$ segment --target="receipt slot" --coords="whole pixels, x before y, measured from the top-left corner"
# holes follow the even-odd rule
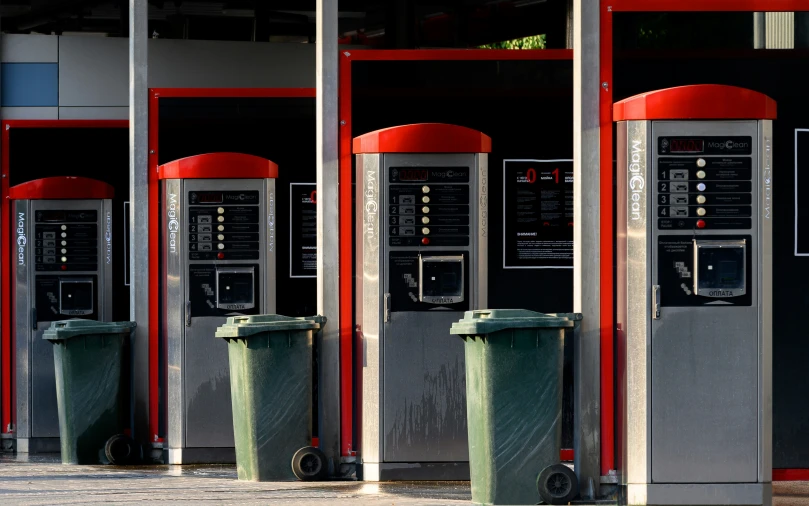
[[[772,305],[772,125],[777,105],[769,98],[751,90],[711,85],[674,88],[635,96],[614,105],[618,143],[618,238],[619,414],[622,423],[621,466],[628,505],[759,505],[771,503]]]
[[[278,173],[277,164],[259,157],[235,153],[215,153],[184,158],[158,167],[161,186],[161,256],[162,298],[161,333],[167,352],[166,397],[168,464],[220,463],[235,462],[235,457],[227,342],[214,337],[217,327],[224,324],[228,316],[275,313],[276,304],[275,281],[275,179]]]
[[[362,477],[365,481],[400,480],[469,479],[464,352],[463,342],[448,335],[451,324],[462,318],[464,311],[487,307],[487,170],[491,141],[485,134],[466,128],[438,123],[395,127],[370,133],[354,139],[357,177],[357,248],[356,323],[361,344],[362,367],[358,372],[361,391],[359,452]]]
[[[112,317],[112,210],[113,187],[105,183],[81,177],[52,177],[24,183],[10,188],[9,197],[12,202],[12,218],[13,328],[16,356],[16,429],[17,451],[23,453],[60,452],[53,345],[41,337],[51,322],[75,318],[109,321]]]

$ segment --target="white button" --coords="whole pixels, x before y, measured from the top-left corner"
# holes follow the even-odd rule
[[[705,196],[701,195],[700,195],[698,196],[697,197],[697,203],[700,204],[704,204],[706,201],[707,200]]]
[[[225,245],[221,243],[218,244],[218,249],[223,250],[225,247]]]
[[[224,217],[222,216],[218,216],[217,218],[218,222],[222,222],[224,221]]]
[[[63,256],[62,258],[61,256],[61,261],[63,262],[67,262],[67,257]]]
[[[225,229],[226,228],[222,225],[220,225],[217,227],[218,231],[224,231]]]
[[[423,224],[429,224],[430,222],[430,221],[429,217],[424,216],[421,221],[422,221]]]
[[[66,238],[66,236],[67,234],[63,232],[62,234],[61,232],[61,236],[62,238]]]
[[[424,214],[428,214],[430,212],[430,208],[428,206],[424,206],[423,208],[422,206],[422,211]]]
[[[700,207],[700,208],[697,209],[697,212],[698,216],[703,216],[706,214],[706,210],[705,209]]]
[[[707,176],[706,175],[705,171],[701,171],[701,170],[696,173],[698,179],[703,179]]]
[[[706,166],[706,162],[705,159],[699,158],[696,163],[697,163],[697,166],[701,168]]]
[[[223,241],[224,239],[224,235],[222,234],[220,234],[217,236],[218,240]]]
[[[422,232],[425,236],[426,235],[430,234],[430,229],[426,227],[422,228]]]
[[[422,187],[422,192],[425,193],[425,194],[430,192],[430,187],[425,185],[425,186]]]
[[[424,196],[422,199],[422,202],[426,204],[430,202],[430,198],[428,196]]]
[[[67,250],[65,249],[61,249],[61,252],[62,254],[66,254]]]
[[[61,230],[66,230],[67,228],[67,226],[66,225],[62,225],[61,228]]]
[[[67,242],[66,244],[66,241],[61,241],[61,245],[64,246],[66,246]]]
[[[220,207],[217,210],[218,214],[224,214],[225,210],[224,208]]]
[[[697,185],[697,189],[700,191],[705,191],[706,187],[707,186],[703,183],[700,183]]]

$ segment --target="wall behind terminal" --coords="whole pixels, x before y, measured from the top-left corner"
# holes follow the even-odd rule
[[[728,48],[730,38],[722,41],[721,49],[698,51],[636,51],[637,41],[627,41],[625,35],[617,44],[614,67],[614,101],[647,91],[689,84],[724,84],[748,88],[771,96],[778,103],[778,117],[773,123],[773,314],[773,468],[809,468],[809,453],[806,449],[806,425],[809,418],[809,407],[804,401],[809,395],[809,380],[805,372],[809,354],[809,342],[802,317],[809,312],[809,295],[802,280],[809,278],[809,258],[795,256],[795,128],[809,128],[809,103],[806,99],[806,86],[796,76],[807,75],[809,63],[804,51],[766,50],[738,49],[745,39]],[[649,20],[641,16],[618,14],[615,18],[614,34],[635,32],[639,23]],[[684,19],[670,14],[669,27],[687,25]],[[809,206],[804,195],[797,195],[804,207]],[[809,157],[809,153],[799,153],[803,160]]]

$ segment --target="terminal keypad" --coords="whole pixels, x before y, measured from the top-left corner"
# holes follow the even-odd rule
[[[750,229],[752,225],[752,138],[748,136],[734,136],[724,137],[711,136],[707,137],[658,137],[657,142],[656,176],[657,180],[657,225],[660,230],[685,230],[702,229],[719,230]]]
[[[260,252],[260,238],[259,191],[190,191],[188,195],[189,259],[194,261],[205,260],[258,260]]]
[[[98,267],[98,215],[96,210],[39,210],[34,213],[35,229],[35,270],[40,272],[55,271],[96,271]]]

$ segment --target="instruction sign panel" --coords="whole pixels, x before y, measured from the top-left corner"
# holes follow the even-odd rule
[[[504,269],[550,268],[571,269],[573,265],[573,160],[508,160],[504,161],[503,175],[504,179]]]
[[[809,129],[796,129],[795,134],[795,256],[809,256],[809,171],[809,136]]]
[[[317,273],[317,228],[316,205],[316,183],[290,183],[290,278],[315,278]]]

